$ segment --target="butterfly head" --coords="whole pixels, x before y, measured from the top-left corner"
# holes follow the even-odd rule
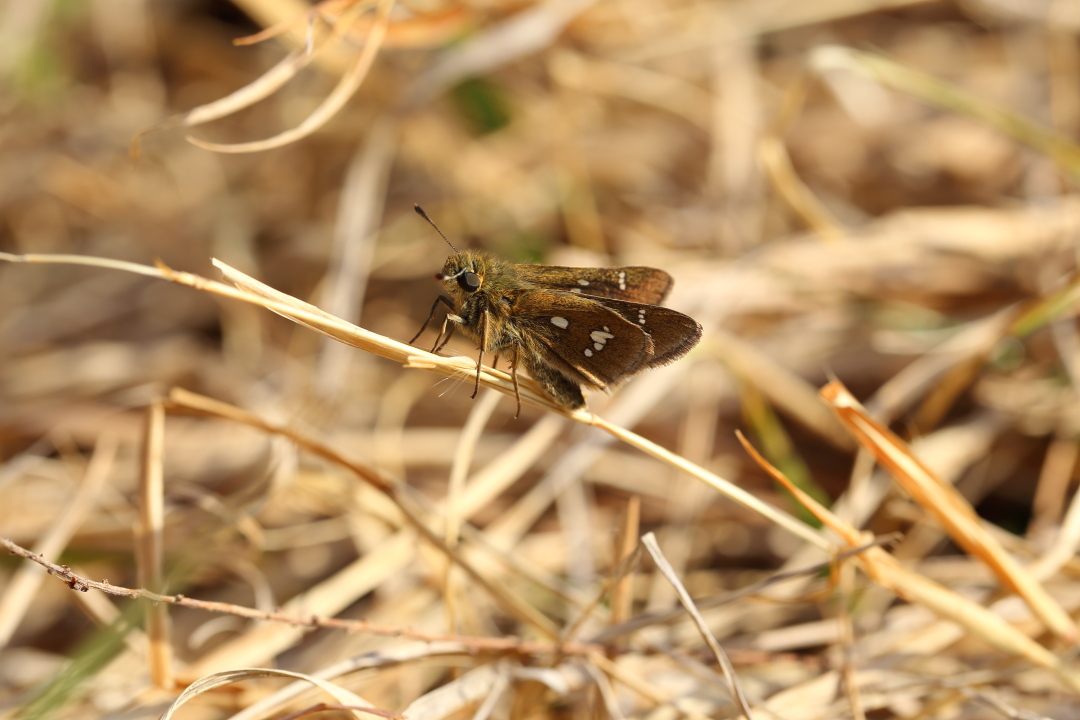
[[[444,286],[451,296],[460,299],[470,296],[479,291],[483,287],[486,270],[486,263],[484,258],[476,252],[464,251],[448,257],[441,272],[435,276]]]

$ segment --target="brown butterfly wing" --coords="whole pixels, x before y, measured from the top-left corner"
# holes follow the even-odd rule
[[[522,292],[515,303],[513,313],[517,320],[527,364],[532,355],[538,356],[535,361],[552,367],[576,382],[601,389],[647,367],[653,356],[653,342],[644,330],[617,311],[607,307],[598,300],[572,294],[542,290]]]
[[[539,265],[514,265],[515,270],[523,280],[543,288],[590,296],[617,299],[646,304],[659,304],[668,294],[673,284],[671,276],[662,270],[650,267],[580,268]]]
[[[606,307],[640,328],[650,337],[653,343],[653,354],[638,370],[643,370],[653,368],[671,363],[689,352],[700,340],[702,333],[702,327],[696,320],[680,312],[664,307],[611,299],[597,300]]]

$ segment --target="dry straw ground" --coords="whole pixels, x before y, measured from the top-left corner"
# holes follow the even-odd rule
[[[490,718],[1080,718],[1076,614],[1080,604],[1080,503],[1076,502],[1080,344],[1075,318],[1080,222],[1080,8],[1069,0],[922,2],[899,0],[463,0],[339,0],[313,7],[296,0],[13,0],[0,7],[0,531],[6,550],[0,567],[0,718],[290,718],[309,712],[331,717]],[[589,400],[590,412],[560,413],[526,382],[518,420],[505,372],[484,370],[480,395],[470,401],[475,348],[457,338],[441,357],[405,345],[427,314],[447,247],[410,209],[419,201],[453,240],[516,260],[572,265],[653,264],[677,278],[670,304],[702,321],[705,339],[686,359]]]

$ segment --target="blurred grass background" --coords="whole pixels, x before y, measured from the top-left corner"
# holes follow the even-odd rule
[[[994,580],[864,460],[813,391],[835,375],[970,500],[1024,562],[1064,549],[1068,557],[1044,583],[1068,611],[1080,606],[1071,511],[1076,473],[1080,344],[1073,315],[1080,205],[1073,182],[1080,117],[1080,4],[1068,1],[1005,2],[600,0],[399,2],[360,89],[314,133],[257,153],[214,153],[184,138],[223,144],[265,140],[306,122],[371,41],[372,5],[323,5],[311,22],[317,56],[268,98],[201,126],[167,126],[141,136],[137,163],[128,148],[144,129],[255,83],[304,40],[311,6],[279,0],[9,0],[0,11],[0,252],[100,255],[219,277],[211,257],[390,338],[408,340],[426,317],[448,247],[411,210],[419,202],[458,246],[479,247],[523,263],[661,266],[677,279],[669,304],[703,322],[704,341],[687,359],[590,400],[590,407],[793,513],[800,511],[739,448],[733,430],[743,428],[774,464],[873,533],[905,532],[895,554],[920,573],[990,604]],[[196,391],[305,432],[440,503],[456,458],[470,483],[498,478],[463,518],[477,531],[460,542],[504,553],[482,566],[561,627],[577,615],[620,561],[613,538],[640,497],[640,531],[652,530],[696,598],[828,558],[665,465],[528,406],[516,421],[512,398],[470,401],[471,382],[442,380],[335,343],[266,312],[147,278],[88,267],[0,263],[0,534],[30,548],[64,528],[45,548],[89,577],[137,587],[132,529],[146,406],[174,386]],[[478,588],[448,580],[440,558],[405,532],[401,517],[344,472],[275,436],[220,420],[169,414],[164,439],[165,562],[175,593],[269,609],[350,576],[324,611],[436,634],[531,635]],[[1036,716],[1078,718],[1076,697],[1053,677],[963,637],[927,637],[932,618],[860,578],[839,595],[815,578],[791,598],[723,605],[707,615],[754,702],[782,717],[1007,717],[983,696]],[[74,593],[53,580],[5,594],[24,561],[0,562],[0,717],[155,717],[174,694],[153,689],[138,632],[120,620],[125,604]],[[232,663],[314,672],[342,658],[399,647],[404,640],[325,630],[259,643],[256,623],[177,608],[170,644],[180,684]],[[624,669],[667,693],[648,701],[616,682],[617,703],[626,715],[730,717],[733,711],[696,634],[678,623],[654,627],[612,653]],[[485,660],[467,653],[450,661],[411,663],[350,679],[356,691],[395,712]],[[500,717],[585,716],[607,712],[595,686],[579,679],[562,692],[519,679],[492,709]],[[673,590],[648,565],[633,576],[633,614],[671,607]],[[221,718],[261,697],[258,686],[185,711]],[[477,412],[490,412],[469,458],[462,428]],[[284,34],[247,47],[231,42],[282,22]],[[104,466],[99,487],[86,490],[94,458]],[[458,337],[448,348],[473,358],[476,349]]]

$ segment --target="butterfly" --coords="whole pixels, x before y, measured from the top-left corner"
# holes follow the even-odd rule
[[[456,329],[480,344],[474,395],[478,392],[480,368],[485,352],[508,358],[520,413],[517,371],[522,366],[558,406],[572,410],[586,406],[581,388],[605,390],[641,372],[673,362],[691,350],[701,340],[702,326],[686,314],[660,306],[674,283],[669,273],[650,267],[584,268],[511,263],[486,252],[456,249],[418,205],[414,209],[434,227],[454,251],[436,276],[447,293],[437,298],[426,321],[410,344],[420,337],[442,303],[449,310],[432,352],[444,347]]]

